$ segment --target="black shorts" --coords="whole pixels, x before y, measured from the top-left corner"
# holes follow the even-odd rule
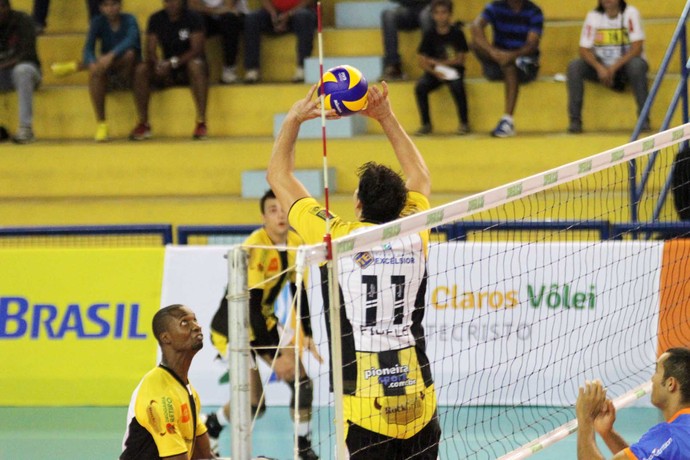
[[[518,78],[520,83],[527,83],[536,79],[539,69],[539,60],[535,57],[522,57],[517,59],[515,64],[518,69]],[[480,59],[484,76],[491,81],[498,81],[503,80],[504,74],[500,65],[495,61],[488,59]]]
[[[435,414],[430,422],[417,434],[408,439],[399,439],[386,436],[365,429],[355,424],[350,424],[346,440],[346,444],[350,455],[350,460],[367,460],[374,459],[397,460],[409,459],[418,460],[436,460],[438,456],[441,431],[437,416]]]

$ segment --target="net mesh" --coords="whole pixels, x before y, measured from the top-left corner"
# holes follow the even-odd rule
[[[433,380],[441,436],[436,444],[426,432],[414,449],[437,450],[441,459],[470,458],[485,459],[502,457],[572,421],[578,387],[586,380],[601,378],[614,398],[649,381],[659,349],[690,343],[686,281],[690,263],[690,246],[682,237],[688,234],[686,225],[667,229],[638,225],[615,227],[630,220],[631,206],[636,206],[640,222],[676,222],[690,184],[680,176],[681,150],[690,134],[687,125],[434,209],[333,241],[345,307],[343,330],[338,335],[343,344],[343,366],[333,368],[333,378],[344,380],[345,399],[330,392],[329,365],[306,359],[307,371],[315,381],[314,414],[312,420],[314,448],[322,458],[333,458],[335,451],[334,405],[347,403],[346,413],[378,431],[394,435],[422,430],[429,416],[425,390]],[[314,338],[325,359],[329,357],[328,317],[323,299],[325,276],[318,267],[325,261],[323,247],[303,249],[310,263],[308,289]],[[417,233],[433,229],[426,257],[426,286],[421,307],[396,310],[398,298],[417,293],[417,277],[407,258],[419,253]],[[631,204],[628,160],[637,162],[637,182],[646,181],[643,197]],[[364,445],[380,444],[385,454],[386,440],[358,433]],[[414,369],[424,356],[428,357],[430,376]],[[676,161],[673,185],[666,181]],[[666,191],[675,197],[657,205]],[[425,353],[403,351],[415,345]],[[649,164],[649,176],[642,174]]]

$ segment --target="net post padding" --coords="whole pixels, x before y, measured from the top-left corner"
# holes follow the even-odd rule
[[[249,297],[247,281],[248,272],[247,251],[240,246],[236,246],[227,253],[229,279],[228,292],[228,351],[230,382],[229,388],[232,411],[230,415],[232,430],[232,459],[250,459],[252,448],[252,418],[250,398],[249,372],[250,364],[249,329]]]
[[[575,418],[548,433],[538,439],[526,444],[515,450],[499,458],[498,460],[519,460],[527,458],[536,453],[576,432],[578,428],[578,423]],[[644,383],[613,400],[614,406],[617,410],[627,406],[646,395],[651,393],[652,385],[651,380]]]

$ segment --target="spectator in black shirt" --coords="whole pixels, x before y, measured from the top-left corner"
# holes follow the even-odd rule
[[[429,110],[429,93],[437,89],[444,83],[448,84],[457,109],[460,124],[456,134],[464,135],[469,132],[468,114],[464,82],[464,66],[465,56],[468,51],[468,46],[460,23],[451,23],[453,5],[451,0],[433,0],[431,4],[432,17],[434,22],[434,27],[424,33],[418,49],[419,64],[425,72],[415,86],[416,99],[422,125],[416,133],[418,135],[426,135],[432,133],[432,127]]]
[[[151,137],[151,128],[148,121],[148,108],[151,86],[148,82],[159,88],[181,85],[190,85],[196,109],[196,123],[193,135],[194,140],[207,138],[206,109],[208,93],[208,69],[204,51],[205,41],[205,34],[202,16],[187,9],[185,0],[164,0],[164,9],[155,13],[149,18],[146,36],[146,62],[136,68],[135,80],[135,96],[137,100],[138,112],[144,115],[130,135],[130,140],[142,140]],[[162,60],[158,54],[159,47],[162,52]]]

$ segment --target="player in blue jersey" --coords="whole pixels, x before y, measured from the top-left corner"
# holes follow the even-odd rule
[[[613,460],[633,459],[678,460],[690,458],[690,348],[671,348],[661,355],[656,362],[656,369],[652,379],[651,403],[662,411],[665,421],[656,425],[647,431],[636,443],[629,445],[613,428],[616,416],[615,408],[611,400],[606,398],[606,392],[600,381],[588,382],[580,389],[576,405],[577,420],[579,425],[578,436],[578,460],[605,459],[595,444],[595,432],[600,435],[608,447],[614,454]]]
[[[504,114],[491,134],[495,137],[508,137],[516,135],[513,117],[518,95],[519,84],[533,81],[537,76],[539,65],[539,43],[543,30],[543,14],[540,8],[530,0],[495,0],[487,5],[483,11],[475,20],[470,27],[472,38],[472,48],[482,65],[484,75],[490,81],[504,81],[505,93]],[[485,30],[490,24],[493,31],[493,43],[489,42]]]

